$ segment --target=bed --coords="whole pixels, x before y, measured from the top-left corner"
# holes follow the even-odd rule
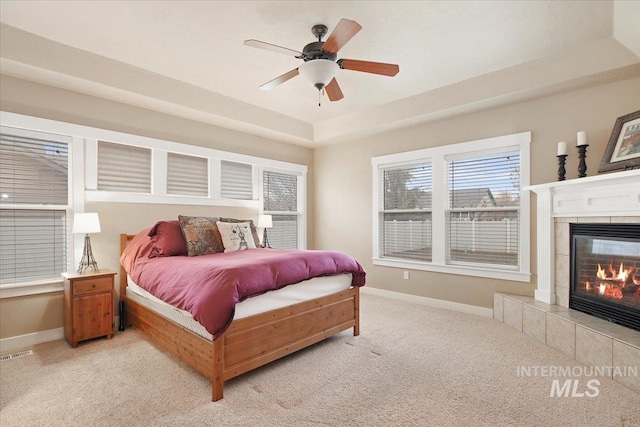
[[[357,286],[351,286],[348,281],[346,288],[290,304],[280,303],[280,307],[270,309],[255,314],[249,310],[245,316],[237,316],[221,329],[203,333],[164,314],[138,292],[134,292],[135,283],[121,262],[120,277],[120,298],[126,325],[133,325],[147,335],[155,344],[174,355],[211,380],[212,386],[212,401],[223,399],[223,388],[226,381],[323,340],[342,331],[352,328],[354,336],[359,335],[359,287],[364,281]],[[137,235],[120,234],[121,256],[129,244]],[[256,301],[261,295],[243,301],[239,306],[247,301]],[[323,277],[324,282],[332,282],[331,277]],[[268,249],[255,249],[254,255]],[[265,292],[264,297],[276,292]],[[294,289],[298,285],[287,286]]]

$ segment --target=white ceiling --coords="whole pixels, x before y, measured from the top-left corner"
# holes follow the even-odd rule
[[[317,146],[338,141],[349,135],[358,135],[522,99],[595,82],[640,75],[640,36],[636,30],[615,31],[626,20],[635,28],[640,17],[640,2],[610,1],[148,1],[0,1],[1,36],[0,63],[2,73],[71,89],[210,123],[307,146]],[[300,59],[244,46],[242,41],[253,38],[296,50],[315,40],[309,29],[320,22],[332,29],[342,17],[357,21],[364,28],[338,53],[338,57],[400,64],[400,72],[394,78],[343,70],[336,77],[346,97],[335,103],[325,98],[319,108],[317,90],[299,76],[270,91],[261,91],[258,86],[300,65]]]

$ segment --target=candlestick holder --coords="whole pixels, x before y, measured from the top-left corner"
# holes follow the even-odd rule
[[[579,174],[578,177],[581,178],[586,176],[587,167],[585,159],[586,159],[586,150],[588,146],[588,144],[583,144],[585,145],[580,145],[578,146],[579,158],[579,165],[578,170]]]
[[[566,172],[565,165],[567,156],[566,154],[564,155],[559,155],[557,156],[558,160],[558,181],[564,181],[565,179]]]

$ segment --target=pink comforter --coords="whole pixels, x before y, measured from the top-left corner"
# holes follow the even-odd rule
[[[328,251],[253,249],[252,250],[203,255],[194,257],[180,256],[149,258],[145,256],[139,257],[133,262],[123,262],[125,268],[135,283],[162,300],[174,306],[187,311],[213,335],[214,339],[221,335],[231,323],[234,314],[235,304],[249,297],[254,296],[311,278],[346,273],[353,273],[352,285],[362,287],[365,283],[365,272],[358,262],[343,253]],[[121,260],[126,259],[126,249]]]

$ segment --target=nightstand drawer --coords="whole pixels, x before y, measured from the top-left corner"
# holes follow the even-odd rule
[[[89,278],[82,280],[74,280],[72,288],[74,288],[72,292],[74,296],[111,291],[113,288],[113,277],[102,277],[100,278]]]

